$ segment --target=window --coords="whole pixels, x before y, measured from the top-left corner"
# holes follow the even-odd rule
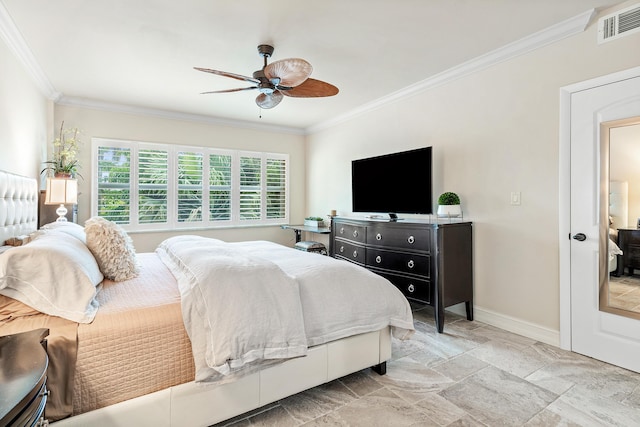
[[[92,215],[97,215],[118,223],[128,230],[191,228],[226,226],[283,224],[288,222],[288,155],[281,154],[224,150],[209,148],[102,139],[94,138],[92,142],[94,165],[92,176]]]

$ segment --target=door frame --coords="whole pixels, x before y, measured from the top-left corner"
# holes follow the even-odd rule
[[[640,77],[640,66],[563,87],[560,90],[559,152],[559,240],[560,318],[560,348],[567,350],[572,350],[571,338],[572,334],[571,325],[571,251],[570,247],[571,217],[571,98],[574,93],[632,78]]]

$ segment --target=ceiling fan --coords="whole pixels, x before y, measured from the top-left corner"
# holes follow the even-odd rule
[[[299,58],[282,59],[267,65],[267,59],[272,55],[274,50],[273,46],[263,44],[258,46],[258,54],[264,58],[264,64],[263,68],[254,72],[252,77],[245,76],[228,72],[204,68],[193,67],[197,70],[253,83],[255,86],[214,91],[203,92],[201,94],[224,93],[258,89],[260,93],[256,99],[256,103],[260,108],[269,109],[278,105],[283,100],[283,95],[291,97],[324,97],[336,95],[339,90],[334,85],[318,80],[309,78],[313,68],[309,62]]]

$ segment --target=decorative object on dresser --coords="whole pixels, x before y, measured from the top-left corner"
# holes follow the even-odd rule
[[[473,320],[473,278],[472,255],[472,222],[452,221],[437,221],[433,222],[404,220],[400,221],[375,221],[335,217],[332,224],[330,252],[331,256],[360,265],[388,279],[403,292],[407,298],[433,306],[438,332],[443,333],[445,308],[465,301],[467,320]]]
[[[46,384],[48,363],[45,338],[49,335],[49,330],[44,328],[0,337],[0,426],[35,426],[46,425],[44,418],[44,410],[48,393]]]
[[[456,193],[450,192],[444,192],[439,196],[438,201],[439,207],[438,205],[437,215],[440,217],[460,217],[462,214],[460,203],[460,198]]]
[[[624,274],[625,267],[627,268],[629,277],[634,274],[634,269],[640,269],[640,229],[628,228],[618,228],[618,246],[622,251],[622,255],[617,255],[617,275],[619,276]]]

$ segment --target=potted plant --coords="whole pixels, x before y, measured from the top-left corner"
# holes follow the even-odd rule
[[[459,196],[455,193],[451,192],[444,192],[439,196],[438,201],[439,207],[438,205],[437,215],[440,217],[459,217],[462,213],[460,204],[460,200]]]
[[[308,217],[306,217],[304,223],[305,226],[316,227],[316,228],[324,226],[324,221],[322,217],[312,216]]]
[[[77,170],[79,167],[77,156],[80,142],[79,137],[79,130],[76,128],[64,129],[64,120],[61,125],[59,137],[53,141],[53,159],[44,162],[47,166],[41,172],[41,174],[46,173],[55,177],[70,178],[77,175],[82,177]]]

